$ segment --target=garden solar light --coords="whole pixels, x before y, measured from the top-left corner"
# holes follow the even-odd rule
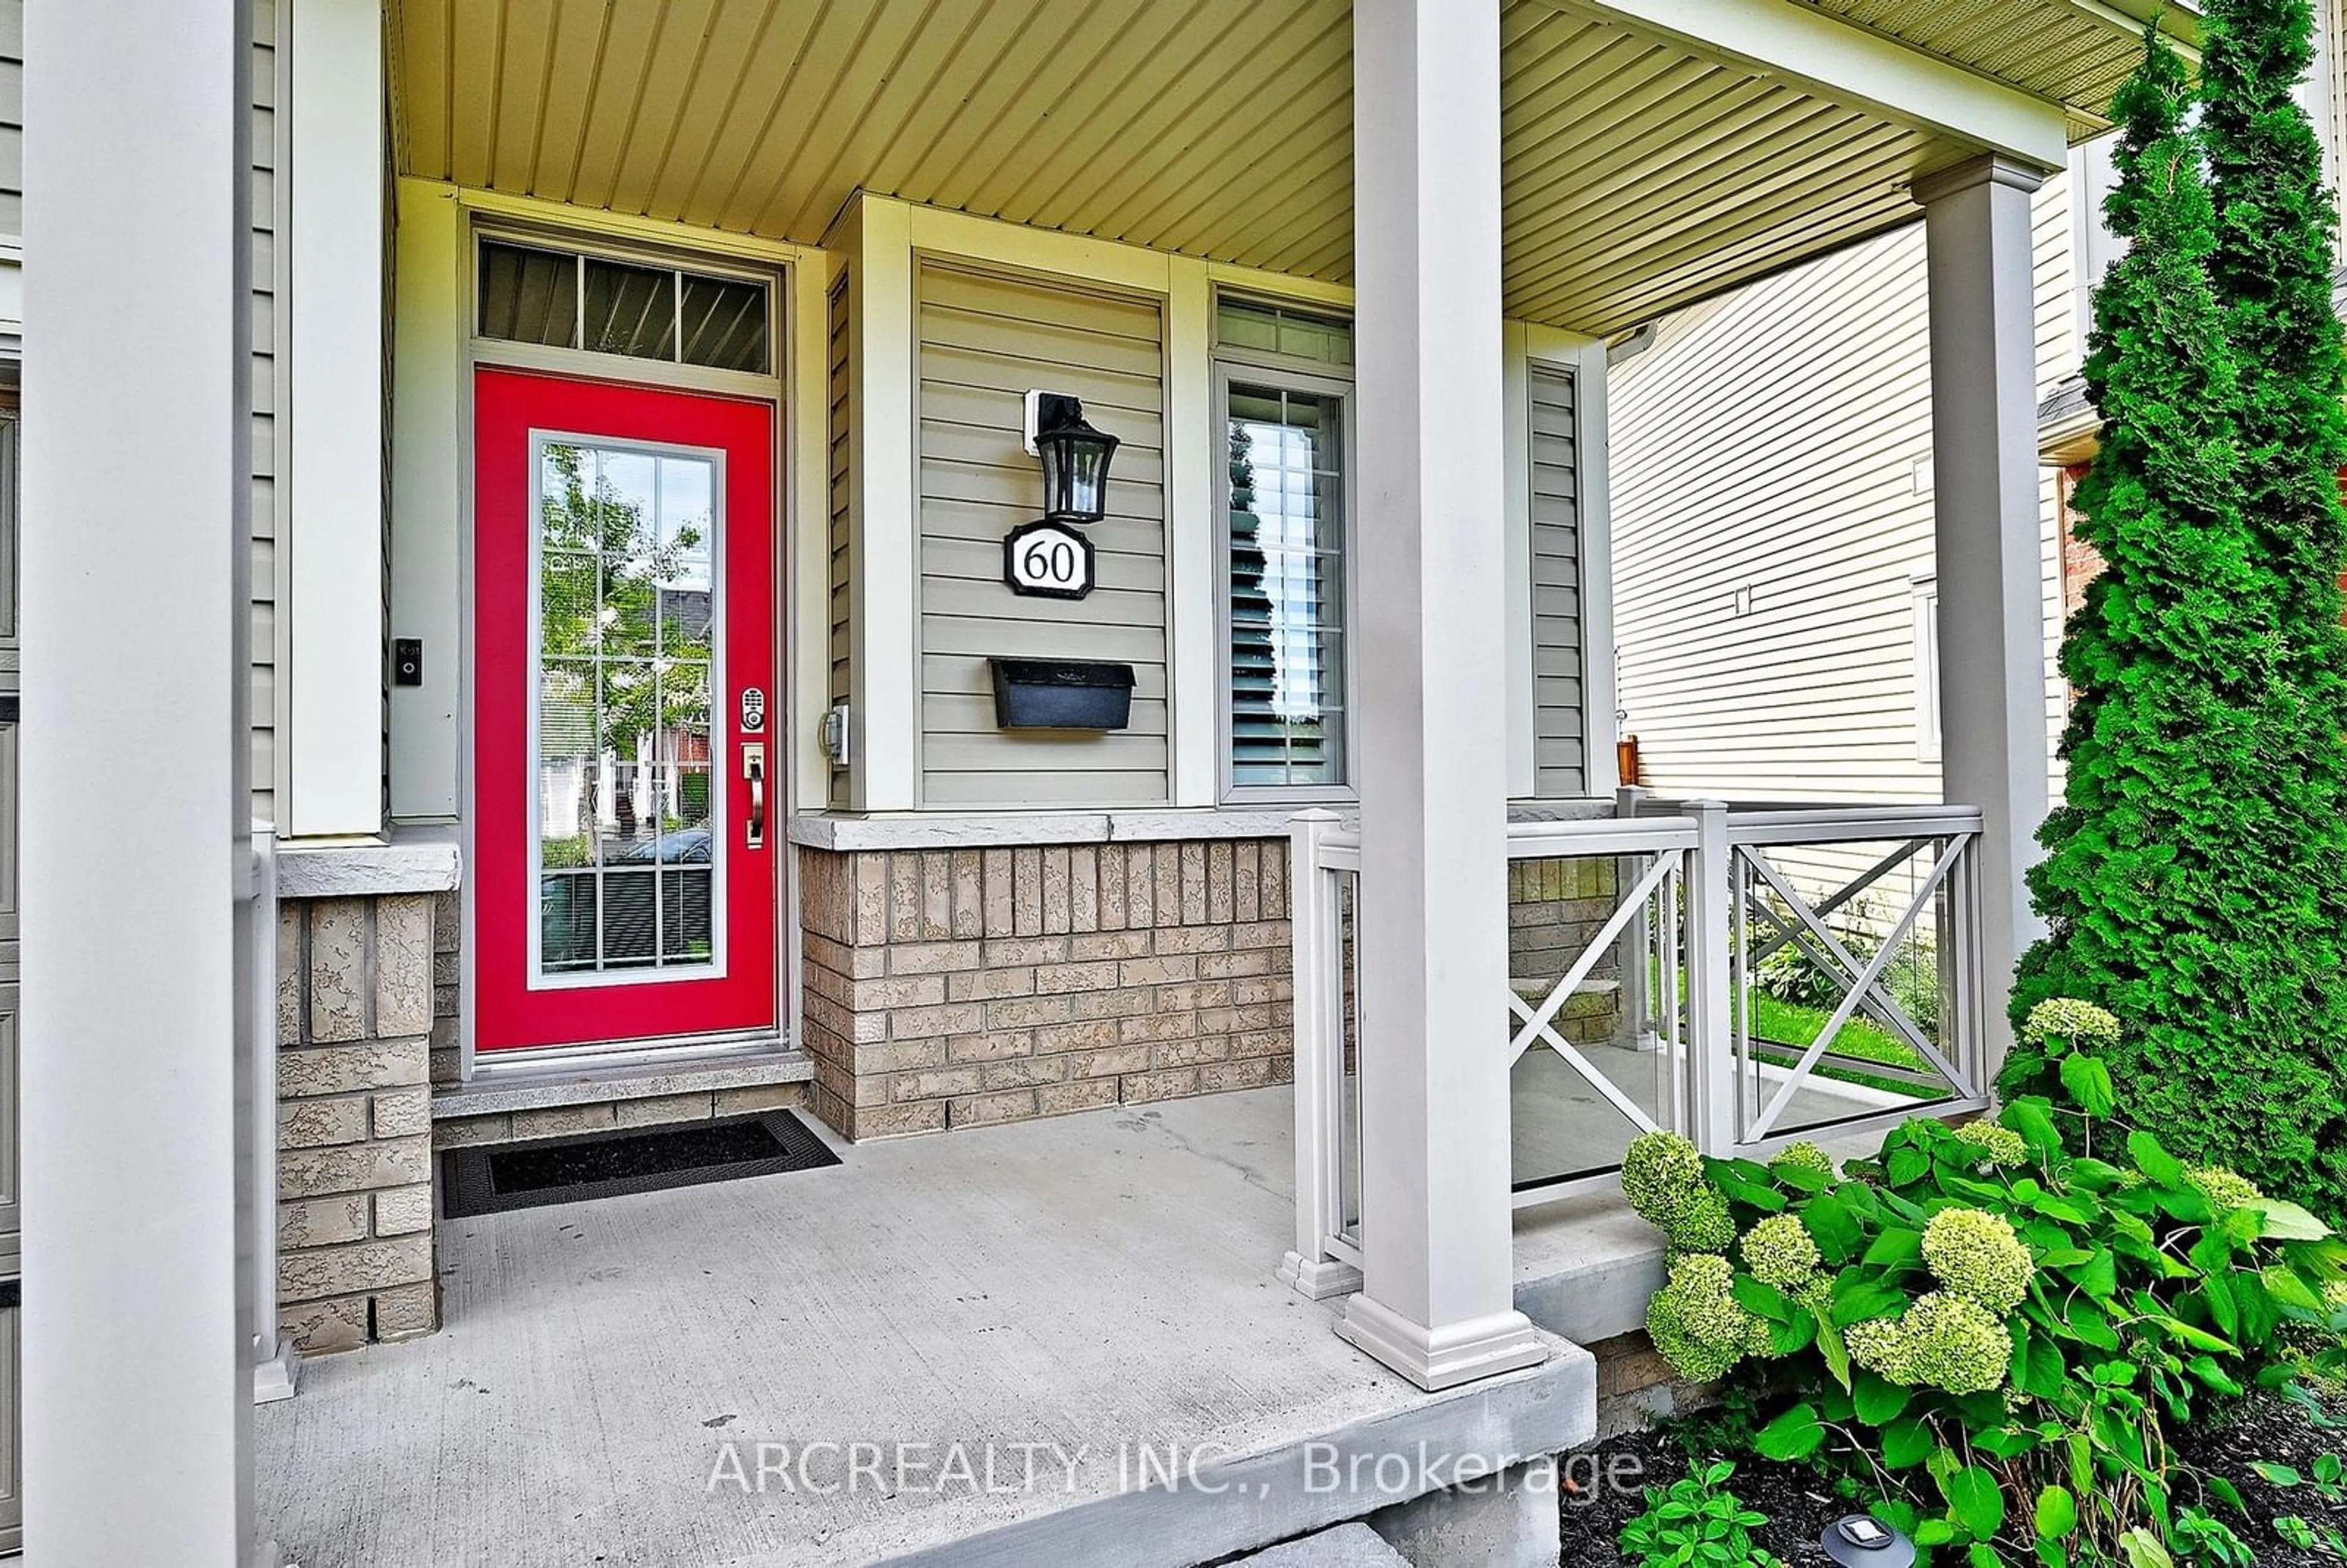
[[[1846,1568],[1911,1568],[1916,1559],[1916,1548],[1903,1534],[1865,1514],[1844,1517],[1827,1527],[1820,1542],[1830,1561]]]

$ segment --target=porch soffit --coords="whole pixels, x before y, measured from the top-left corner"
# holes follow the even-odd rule
[[[2107,128],[2105,109],[2113,93],[2141,59],[2140,30],[2157,14],[2164,34],[2188,53],[2197,53],[2201,30],[2196,6],[2179,0],[2026,0],[1998,5],[1950,5],[1944,0],[1798,0],[1802,5],[2066,106],[2074,140]]]
[[[401,172],[592,209],[813,244],[857,188],[943,208],[1330,282],[1350,281],[1352,181],[1351,0],[393,0],[395,150]],[[1977,150],[1956,138],[1627,27],[1578,0],[1502,0],[1504,275],[1511,314],[1585,332],[1608,333],[1916,216],[1905,189],[1914,175]],[[2015,0],[1956,7],[1914,0],[1801,0],[1901,41],[1933,13],[2079,16],[2099,0]],[[1986,51],[2002,35],[1950,24],[1944,46]]]

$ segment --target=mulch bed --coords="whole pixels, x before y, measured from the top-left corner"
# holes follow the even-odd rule
[[[2295,1549],[2275,1534],[2269,1522],[2277,1515],[2293,1514],[2347,1534],[2347,1499],[2326,1501],[2311,1483],[2289,1490],[2273,1487],[2248,1468],[2254,1460],[2283,1463],[2311,1476],[2315,1459],[2327,1452],[2347,1457],[2347,1396],[2333,1396],[2327,1403],[2340,1427],[2320,1428],[2299,1405],[2280,1399],[2260,1399],[2223,1426],[2187,1435],[2178,1457],[2198,1468],[2224,1476],[2239,1488],[2250,1512],[2246,1519],[2214,1509],[2256,1553],[2261,1568],[2340,1568],[2341,1558]],[[1666,1485],[1686,1473],[1690,1466],[1677,1430],[1665,1425],[1614,1438],[1574,1458],[1569,1469],[1579,1488],[1568,1487],[1563,1499],[1561,1568],[1616,1568],[1624,1562],[1617,1544],[1622,1526],[1645,1511],[1644,1485]],[[1733,1456],[1737,1470],[1728,1487],[1747,1506],[1768,1515],[1771,1522],[1755,1534],[1758,1542],[1792,1568],[1819,1568],[1830,1563],[1817,1543],[1827,1524],[1860,1507],[1836,1495],[1828,1478],[1802,1466],[1772,1463],[1749,1453]],[[1622,1485],[1604,1484],[1607,1475],[1622,1478]]]

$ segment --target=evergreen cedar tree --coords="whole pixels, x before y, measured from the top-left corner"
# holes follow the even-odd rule
[[[2311,62],[2311,0],[2208,0],[2200,128],[2189,126],[2187,74],[2154,27],[2142,68],[2116,97],[2118,182],[2106,214],[2130,247],[2097,289],[2085,379],[2104,423],[2098,455],[2076,493],[2081,533],[2106,563],[2066,629],[2061,667],[2076,694],[2064,742],[2067,796],[2040,834],[2048,854],[2029,882],[2051,933],[2023,958],[2013,1011],[2065,994],[2098,1001],[2121,1019],[2127,1038],[2106,1051],[2126,1115],[2194,1159],[2223,1164],[2334,1216],[2347,1211],[2347,979],[2341,966],[2347,903],[2347,751],[2342,751],[2342,518],[2337,474],[2347,456],[2340,328],[2329,295],[2335,218],[2321,185],[2320,147],[2292,90]],[[2045,1058],[2021,1047],[2000,1081],[2007,1094],[2045,1089]]]

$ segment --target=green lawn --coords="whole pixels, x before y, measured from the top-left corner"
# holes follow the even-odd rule
[[[1831,1016],[1829,1010],[1784,1002],[1753,987],[1747,993],[1753,1005],[1752,1027],[1758,1038],[1802,1050],[1814,1041]],[[1829,1050],[1834,1053],[1906,1069],[1929,1071],[1929,1065],[1908,1043],[1862,1016],[1854,1016],[1843,1025]]]

